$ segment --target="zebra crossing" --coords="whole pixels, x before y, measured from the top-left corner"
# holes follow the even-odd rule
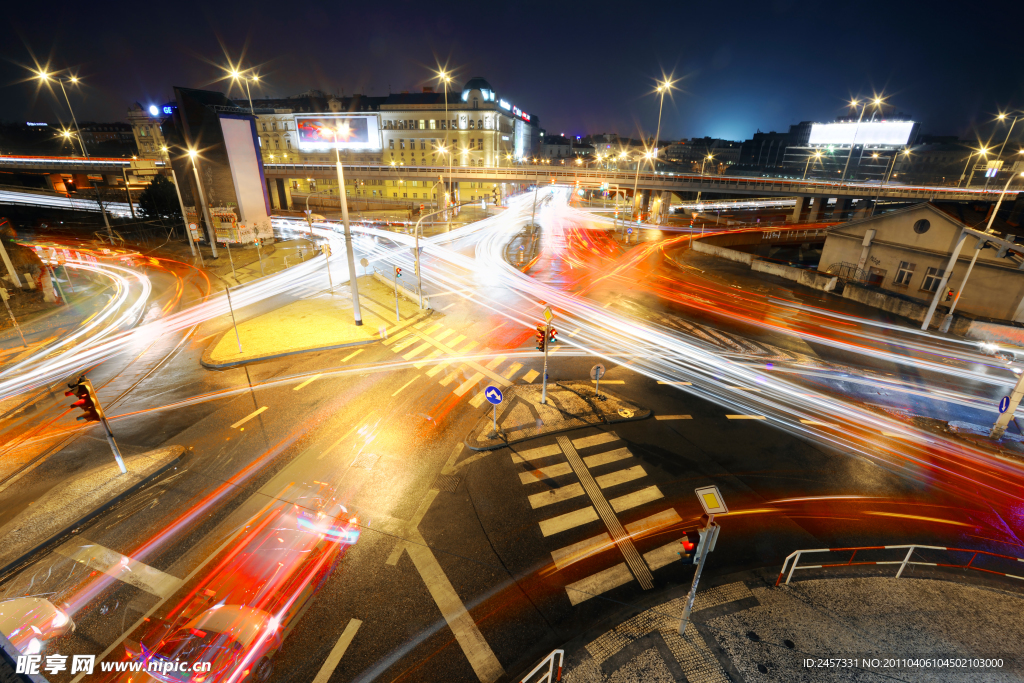
[[[764,342],[756,342],[740,335],[721,331],[707,325],[703,325],[674,316],[662,314],[654,318],[661,324],[680,331],[714,345],[728,352],[748,356],[753,356],[779,362],[799,360],[797,356],[793,353]]]
[[[482,388],[488,384],[494,384],[502,387],[511,386],[524,367],[522,363],[509,361],[507,355],[498,355],[486,362],[471,360],[449,360],[433,362],[441,356],[489,355],[493,350],[480,346],[480,342],[440,323],[424,320],[402,330],[383,341],[383,345],[405,361],[414,361],[413,368],[420,369],[430,365],[425,375],[443,387],[450,388],[451,394],[460,399],[475,390],[468,402],[476,409],[486,401]],[[520,378],[524,383],[532,383],[540,374],[531,369]]]
[[[536,523],[546,546],[556,546],[550,553],[553,566],[571,580],[565,587],[566,595],[573,606],[635,581],[646,591],[654,587],[653,572],[679,560],[678,539],[642,553],[635,545],[654,533],[680,523],[681,517],[667,502],[661,489],[648,479],[649,473],[614,431],[575,438],[556,436],[556,442],[511,453],[511,462],[519,468],[518,477],[531,509],[538,513]],[[613,565],[582,577],[576,577],[572,565],[606,552],[615,552]],[[623,524],[619,515],[642,509],[650,514]],[[593,530],[584,540],[568,543],[568,536]]]

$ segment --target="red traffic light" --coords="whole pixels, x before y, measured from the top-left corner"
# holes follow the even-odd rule
[[[400,267],[396,267],[395,269],[395,273],[397,277],[401,277],[401,274],[402,270]]]
[[[549,337],[551,341],[557,341],[556,338],[557,333],[556,329],[552,327],[550,330]]]
[[[78,380],[67,384],[71,390],[64,393],[67,396],[75,395],[79,399],[70,405],[73,408],[78,408],[82,410],[82,414],[76,418],[76,421],[99,422],[103,420],[104,416],[95,391],[90,382],[83,376]]]

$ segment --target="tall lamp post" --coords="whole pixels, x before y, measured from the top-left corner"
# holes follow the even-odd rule
[[[217,253],[215,229],[213,223],[204,195],[197,166],[198,160],[198,155],[197,151],[193,149],[189,149],[188,154],[191,160],[198,194],[197,200],[200,205],[207,224],[207,229],[208,235],[211,245],[211,251],[214,259],[219,258]]]
[[[357,280],[350,226],[342,162],[340,158],[340,151],[337,141],[342,139],[346,140],[350,137],[351,132],[347,123],[341,123],[337,129],[335,142],[336,160],[339,188],[340,205],[341,205],[347,261],[354,315],[355,326],[362,326],[362,322]]]
[[[258,74],[253,74],[251,77],[246,75],[242,72],[233,69],[230,73],[232,80],[237,81],[242,81],[245,83],[245,87],[250,107],[251,114],[254,115],[254,111],[249,84],[250,81],[256,83],[260,80]]]
[[[883,177],[883,181],[880,183],[874,200],[869,211],[868,218],[872,217],[880,196],[880,193],[882,184],[888,184],[894,169],[896,161],[899,155],[899,152],[893,154],[887,173]],[[908,149],[904,149],[901,153],[908,157],[912,152]]]
[[[996,155],[996,160],[1001,160],[1004,149],[1009,139],[1016,122],[1019,120],[1021,112],[1012,112],[1018,115],[1013,118],[1005,138]],[[997,120],[1004,121],[1008,115],[1007,113],[1001,113],[997,116]]]
[[[659,109],[659,114],[653,152],[653,158],[657,161],[658,151],[658,145],[660,141],[660,127],[661,123],[664,97],[666,92],[669,92],[672,87],[674,82],[666,78],[664,81],[658,83],[656,90],[660,94]]]
[[[42,81],[48,83],[55,80],[59,83],[75,128],[84,157],[88,160],[89,156],[74,112],[67,93],[63,77],[55,75],[60,72],[55,72],[37,71],[37,78]],[[94,187],[98,202],[109,237],[113,243],[113,236],[111,227],[104,207],[102,201],[98,187]],[[77,85],[79,81],[78,76],[70,75],[67,81],[72,84]],[[66,138],[70,136],[65,135]]]
[[[802,181],[806,179],[809,165],[812,160],[820,160],[822,156],[822,152],[816,151],[813,155],[809,155],[806,163],[805,164],[805,169],[802,177]]]
[[[649,160],[652,158],[652,152],[648,151],[642,157],[638,157],[634,183],[633,202],[636,204],[638,183],[638,177],[642,158]],[[640,219],[642,222],[642,211],[640,212]],[[632,218],[632,211],[631,216]]]
[[[447,90],[452,77],[442,69],[438,74],[438,78],[443,84],[445,108],[445,150],[452,150],[453,148],[450,142],[449,133],[451,126],[451,122],[449,118]],[[445,193],[445,204],[447,209],[451,196],[453,196],[452,179],[452,158],[453,154],[448,153],[448,187]],[[449,212],[448,217],[448,231],[451,231],[451,216]]]
[[[987,148],[983,147],[978,150],[973,151],[969,154],[963,171],[958,182],[957,187],[960,187],[960,184],[964,179],[967,173],[967,169],[971,164],[971,158],[977,154],[980,157],[986,156],[988,152]],[[970,183],[973,179],[975,169],[972,168],[971,173],[964,188],[969,188]]]
[[[883,101],[881,97],[875,97],[873,100],[864,102],[854,131],[854,135],[851,141],[850,149],[840,181],[840,188],[845,181],[845,178],[854,149],[857,135],[861,121],[868,105],[872,104],[876,107],[880,107]],[[857,100],[852,100],[851,104],[854,108],[861,103]]]

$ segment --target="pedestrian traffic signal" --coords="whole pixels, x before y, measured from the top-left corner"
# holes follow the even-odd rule
[[[699,531],[686,532],[686,536],[681,541],[682,550],[679,553],[683,564],[695,564],[697,560],[699,550],[702,537],[702,533]]]
[[[538,351],[544,351],[546,342],[546,334],[544,326],[538,325],[536,329],[536,347]]]
[[[549,340],[552,342],[557,342],[556,336],[557,332],[555,328],[551,326],[549,333]]]
[[[946,294],[945,301],[950,301],[953,299],[955,291],[953,288],[948,288],[948,290]]]
[[[105,418],[94,388],[89,380],[83,375],[68,384],[70,391],[65,392],[66,396],[74,395],[78,399],[70,406],[74,408],[80,408],[84,413],[77,417],[75,421],[102,422]]]
[[[396,267],[395,269],[395,273],[396,277],[401,277],[401,274],[402,270],[400,267]]]

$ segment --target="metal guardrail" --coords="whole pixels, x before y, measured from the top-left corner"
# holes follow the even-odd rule
[[[557,649],[553,651],[522,679],[520,683],[551,683],[561,680],[564,656],[564,650]],[[542,676],[535,679],[532,677],[536,674],[543,671]],[[555,663],[556,657],[558,662],[556,671]],[[547,670],[543,670],[546,666]]]
[[[870,565],[901,565],[895,578],[900,578],[907,566],[926,566],[968,569],[1007,577],[1024,581],[1024,576],[988,569],[974,565],[975,560],[980,556],[1002,559],[1024,564],[1024,558],[1020,558],[986,551],[914,544],[912,545],[896,545],[841,548],[808,549],[795,551],[786,557],[775,585],[779,585],[784,574],[786,577],[785,584],[789,584],[796,569],[816,569]],[[965,564],[934,562],[913,561],[912,557],[917,550],[928,550],[970,554],[972,558]],[[847,562],[798,566],[800,558],[803,554],[817,553],[839,553],[842,552],[852,552]],[[902,560],[854,561],[858,552],[873,550],[903,550],[908,550]],[[789,574],[785,572],[789,565]]]

